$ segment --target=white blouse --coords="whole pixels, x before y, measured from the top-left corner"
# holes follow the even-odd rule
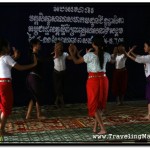
[[[116,63],[115,67],[116,65],[116,69],[121,69],[125,67],[125,65],[127,58],[126,59],[125,54],[120,54],[122,55],[117,55],[115,60],[116,62]]]
[[[59,57],[54,59],[54,69],[58,71],[62,71],[66,70],[66,65],[65,61],[68,55],[68,53],[64,52],[63,52],[62,56]]]
[[[145,74],[147,78],[150,74],[150,55],[146,55],[144,56],[137,56],[135,60],[136,62],[145,64]]]
[[[11,75],[11,68],[15,66],[16,62],[10,57],[12,56],[6,55],[2,56],[0,58],[0,78],[12,78]]]
[[[87,72],[106,72],[106,63],[110,61],[110,58],[111,60],[110,54],[105,52],[104,55],[104,59],[103,70],[100,66],[100,64],[98,56],[96,55],[92,52],[89,52],[83,56],[84,62],[87,63]]]

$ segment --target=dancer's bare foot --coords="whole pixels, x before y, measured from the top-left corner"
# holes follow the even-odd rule
[[[117,102],[117,106],[122,106],[124,104],[121,102]]]
[[[29,115],[27,114],[25,119],[27,120],[31,119],[31,115]]]
[[[93,133],[97,133],[97,129],[93,128]]]
[[[55,107],[59,108],[58,97],[57,97],[54,103]]]
[[[143,119],[150,120],[150,115],[148,115],[144,117],[145,118]]]
[[[58,109],[60,108],[57,102],[56,104],[55,102],[54,106],[57,110]]]
[[[120,101],[119,100],[116,104],[118,107],[120,105]]]
[[[99,113],[101,117],[104,117],[106,114],[106,110],[99,110]]]
[[[93,133],[97,133],[97,122],[95,122],[93,129]]]
[[[107,115],[107,113],[106,109],[102,109],[104,110],[99,110],[101,116],[103,116]]]
[[[37,116],[37,119],[42,120],[46,119],[46,117],[44,116]]]
[[[106,130],[102,130],[97,134],[101,134],[102,135],[107,133]]]

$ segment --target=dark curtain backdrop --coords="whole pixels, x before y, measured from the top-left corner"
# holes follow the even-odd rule
[[[0,36],[3,36],[9,40],[11,45],[17,47],[21,52],[21,56],[17,63],[24,64],[28,64],[28,57],[29,47],[27,34],[28,16],[34,12],[44,11],[45,12],[49,10],[49,7],[56,5],[57,7],[57,3],[40,3],[42,4],[34,3],[0,3]],[[150,8],[150,4],[120,3],[88,3],[84,4],[82,3],[74,4],[76,3],[66,4],[64,5],[90,6],[94,7],[99,8],[97,13],[108,14],[114,13],[115,14],[121,14],[125,19],[124,33],[125,39],[127,46],[138,45],[136,52],[143,55],[143,44],[145,39],[150,38],[150,14],[149,12]],[[86,90],[85,86],[87,77],[86,66],[85,64],[80,65],[76,65],[71,61],[67,61],[66,81],[64,90],[66,103],[81,103],[86,102]],[[127,60],[127,65],[129,77],[128,82],[128,87],[126,95],[126,100],[145,100],[145,80],[144,69],[143,65]],[[14,106],[20,106],[27,105],[29,99],[29,95],[26,86],[26,77],[29,71],[21,71],[12,70],[13,81],[14,99]],[[43,90],[44,88],[43,104],[53,104],[53,100],[54,96],[53,91],[53,82],[52,78],[53,66],[53,60],[51,59],[44,63],[43,72],[44,79],[43,80]],[[113,101],[115,100],[111,92],[111,85],[112,73],[115,66],[108,64],[107,67],[107,74],[109,79],[110,85],[109,96],[108,101]],[[44,44],[42,49],[40,53],[44,57],[49,55],[50,49],[53,49],[53,44]],[[109,53],[112,53],[113,47],[108,48]],[[87,47],[84,45],[76,45],[82,48]],[[65,48],[66,50],[69,44],[65,44]],[[59,2],[59,7],[61,4]]]

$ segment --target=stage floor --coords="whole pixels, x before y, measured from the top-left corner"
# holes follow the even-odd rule
[[[145,120],[142,118],[147,112],[147,105],[145,100],[142,101],[135,101],[125,102],[124,106],[116,106],[116,104],[112,102],[108,102],[107,112],[103,117],[104,123],[108,132],[107,136],[102,137],[92,132],[92,128],[94,121],[93,119],[87,116],[87,109],[86,104],[67,104],[64,109],[57,109],[53,106],[42,106],[42,112],[46,115],[47,119],[40,121],[34,118],[36,113],[34,108],[33,115],[33,119],[25,120],[26,107],[17,107],[13,108],[13,112],[8,121],[6,130],[14,134],[11,136],[5,136],[2,138],[0,138],[2,144],[10,144],[15,143],[20,144],[22,143],[27,144],[31,143],[54,144],[66,144],[64,143],[71,144],[114,144],[119,143],[117,144],[125,143],[132,144],[136,142],[139,143],[150,143],[150,136],[146,141],[145,139],[139,140],[131,137],[132,135],[140,137],[141,135],[145,136],[145,134],[150,135],[150,121]],[[116,135],[128,135],[132,139],[122,139],[117,137]],[[114,139],[111,135],[115,135]]]

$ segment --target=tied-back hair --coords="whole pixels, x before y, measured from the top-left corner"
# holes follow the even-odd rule
[[[39,39],[34,38],[34,40],[33,38],[30,42],[30,49],[32,50],[34,45],[39,44],[37,43],[41,43]]]
[[[59,40],[58,41],[57,39],[56,44],[59,43],[63,44],[63,42]]]
[[[145,42],[149,47],[150,45],[150,40],[148,39],[149,40],[145,40],[144,44]]]
[[[103,70],[104,58],[104,40],[102,36],[98,35],[97,35],[93,37],[92,42],[93,44],[94,42],[94,45],[98,46],[99,52],[98,50],[98,55],[100,63],[101,70],[102,68]]]
[[[6,48],[8,48],[9,44],[9,42],[5,39],[0,37],[0,53]]]
[[[119,46],[124,46],[125,48],[125,43],[124,42],[120,42],[116,45]]]
[[[33,50],[34,45],[39,44],[37,43],[41,43],[39,39],[33,38],[35,39],[33,39],[29,42],[30,50],[29,48],[28,56],[29,60],[27,60],[31,63],[33,63]],[[34,54],[37,58],[39,56],[36,54]]]
[[[118,46],[116,47],[121,46],[125,47],[125,49],[128,49],[127,44],[126,42],[120,42],[116,45]]]

